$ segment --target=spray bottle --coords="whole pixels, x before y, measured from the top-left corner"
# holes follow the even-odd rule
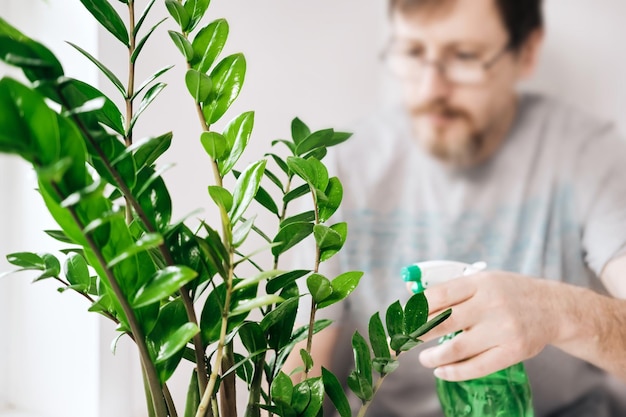
[[[464,381],[454,382],[436,379],[436,386],[439,399],[446,417],[533,417],[532,398],[530,387],[523,363],[521,362],[504,369],[480,378]],[[471,264],[453,261],[440,260],[417,263],[403,268],[402,273],[403,281],[411,283],[411,290],[415,293],[423,291],[430,286],[442,283],[452,279],[478,272],[486,268],[486,263],[478,262]],[[455,337],[458,332],[443,336],[439,342],[443,343]]]

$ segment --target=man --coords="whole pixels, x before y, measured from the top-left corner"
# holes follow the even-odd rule
[[[617,403],[626,396],[626,371],[626,143],[609,127],[569,107],[542,96],[516,93],[516,84],[533,73],[543,36],[540,0],[390,0],[392,39],[384,58],[400,81],[405,94],[403,106],[368,120],[347,144],[337,149],[337,173],[346,188],[340,218],[348,222],[350,234],[345,249],[324,272],[329,276],[347,270],[363,270],[367,274],[340,310],[319,312],[336,319],[337,325],[320,334],[314,344],[315,363],[341,373],[354,328],[366,335],[369,317],[397,300],[409,297],[400,278],[400,267],[419,261],[445,259],[468,262],[486,261],[490,270],[427,289],[426,294],[433,314],[452,308],[452,318],[425,336],[425,341],[435,341],[444,334],[464,330],[445,344],[427,343],[426,348],[400,356],[401,367],[387,378],[367,414],[373,416],[441,416],[433,375],[453,381],[477,378],[524,360],[533,390],[536,416],[626,416],[626,406]]]

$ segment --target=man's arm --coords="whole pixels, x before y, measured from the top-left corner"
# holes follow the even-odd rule
[[[454,309],[451,318],[425,336],[423,340],[431,340],[458,330],[464,331],[448,342],[422,352],[420,359],[425,366],[435,368],[436,376],[450,380],[462,380],[480,377],[536,355],[549,343],[574,356],[587,361],[626,381],[626,254],[609,262],[602,273],[602,278],[613,297],[603,296],[591,290],[559,282],[533,278],[506,272],[485,272],[457,279],[425,291],[433,314],[448,308]]]

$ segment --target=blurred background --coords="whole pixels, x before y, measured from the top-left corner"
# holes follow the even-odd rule
[[[290,120],[297,115],[315,130],[330,127],[349,131],[351,125],[375,109],[395,100],[395,86],[378,60],[388,37],[385,0],[338,0],[213,0],[207,18],[227,18],[231,29],[225,53],[244,52],[249,67],[243,91],[229,112],[230,117],[251,109],[257,113],[250,147],[240,162],[251,162],[261,157],[273,139],[289,136]],[[32,276],[26,274],[0,277],[0,417],[138,417],[144,415],[143,394],[133,347],[123,339],[114,357],[109,347],[115,335],[112,326],[94,314],[88,314],[85,302],[72,294],[57,294],[53,281],[31,285]],[[626,38],[626,3],[622,0],[546,0],[546,43],[538,73],[524,88],[544,91],[557,96],[603,118],[613,120],[626,136],[626,47],[622,41]],[[198,141],[199,128],[192,104],[182,83],[185,65],[165,31],[173,26],[167,21],[147,44],[137,72],[139,80],[172,62],[178,65],[163,79],[170,85],[137,125],[137,137],[174,130],[174,145],[160,164],[176,163],[165,175],[174,204],[175,219],[212,204],[205,189],[212,179],[208,160]],[[89,51],[118,73],[124,73],[123,50],[110,34],[99,27],[77,0],[0,0],[0,15],[33,38],[43,41],[60,57],[69,76],[96,83],[113,98],[115,91],[87,60],[63,42],[68,39]],[[56,243],[41,231],[54,228],[35,189],[34,174],[18,159],[0,154],[0,272],[11,270],[3,255],[19,251],[55,251]],[[187,381],[174,378],[173,391],[180,398]],[[166,16],[162,2],[158,0],[152,15]],[[0,75],[20,76],[9,68],[0,65]],[[208,208],[198,216],[208,218],[213,214]],[[139,11],[148,2],[137,0]]]

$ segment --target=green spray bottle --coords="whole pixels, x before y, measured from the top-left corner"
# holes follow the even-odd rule
[[[457,382],[447,381],[437,378],[436,383],[437,392],[445,417],[533,417],[532,396],[529,381],[522,362],[480,378]],[[486,264],[482,261],[471,264],[460,262],[444,260],[437,260],[417,263],[403,268],[401,273],[404,282],[410,282],[412,291],[416,293],[423,291],[430,286],[445,282],[452,279],[478,272],[486,268]],[[443,336],[439,342],[444,343],[455,336],[458,332]]]

